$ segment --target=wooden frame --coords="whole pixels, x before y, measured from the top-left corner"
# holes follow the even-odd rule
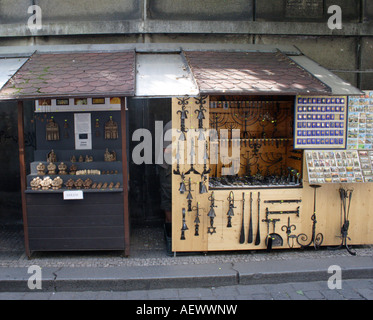
[[[23,101],[18,101],[18,133],[19,155],[20,170],[21,186],[21,192],[22,212],[24,232],[25,249],[27,257],[30,257],[29,241],[28,232],[28,224],[26,202],[26,193],[25,195],[26,187],[26,174],[25,151],[24,128],[24,108]]]

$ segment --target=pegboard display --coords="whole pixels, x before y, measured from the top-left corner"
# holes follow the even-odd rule
[[[294,149],[346,149],[346,134],[347,112],[347,97],[306,97],[298,96],[296,99],[295,120],[294,139]]]

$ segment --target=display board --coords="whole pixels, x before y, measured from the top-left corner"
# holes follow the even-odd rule
[[[346,135],[347,113],[347,98],[342,96],[340,97],[310,97],[296,96],[295,117],[294,144],[294,149],[346,149]]]
[[[305,151],[308,174],[309,182],[311,184],[336,183],[359,183],[363,182],[362,170],[359,159],[358,152],[353,150],[347,151],[334,151],[317,150],[313,151]]]
[[[347,145],[347,149],[354,149],[373,150],[373,91],[367,91],[364,96],[353,96],[349,97],[348,118]]]

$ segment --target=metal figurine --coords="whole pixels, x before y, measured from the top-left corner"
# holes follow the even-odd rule
[[[194,221],[195,225],[195,234],[193,235],[198,236],[199,236],[199,228],[200,220],[199,216],[200,218],[199,209],[199,202],[197,202],[197,206],[192,209],[196,209],[196,216]]]
[[[216,233],[216,227],[214,227],[214,219],[216,216],[216,214],[214,208],[218,207],[216,206],[215,205],[215,200],[214,193],[213,191],[211,195],[208,199],[210,202],[210,209],[208,215],[208,216],[210,219],[210,225],[207,230],[210,235]]]
[[[234,193],[231,191],[228,198],[227,199],[229,203],[229,208],[227,213],[228,219],[227,228],[231,228],[232,226],[231,222],[234,215],[234,210],[232,209],[237,208],[234,205]]]
[[[186,224],[186,217],[185,208],[182,208],[182,221],[181,236],[181,240],[185,240],[185,231],[189,229],[188,228]]]
[[[180,184],[179,190],[180,194],[184,194],[185,190],[186,192],[185,180],[185,176],[183,172],[181,175],[182,182]]]
[[[207,178],[203,173],[201,176],[201,181],[199,183],[199,193],[202,194],[209,192],[207,190],[206,184]]]
[[[288,217],[288,223],[287,225],[283,225],[281,228],[282,231],[286,231],[287,237],[287,243],[290,249],[294,247],[294,238],[295,240],[297,236],[296,235],[292,235],[292,230],[295,231],[296,229],[296,227],[293,223],[291,226],[290,221],[290,217]],[[292,240],[291,245],[290,243],[290,239]]]
[[[201,141],[205,140],[205,137],[203,133],[204,130],[203,125],[203,121],[205,118],[205,114],[204,114],[207,110],[204,108],[203,107],[204,104],[206,104],[206,96],[203,96],[199,98],[195,98],[196,102],[199,106],[199,109],[195,110],[196,115],[197,113],[198,125],[198,129],[199,133],[198,140]]]
[[[191,190],[191,178],[189,178],[188,194],[187,196],[188,208],[188,212],[191,212],[192,210],[192,201],[193,197],[191,193],[194,190]]]
[[[110,116],[109,121],[105,123],[104,131],[105,133],[105,139],[108,140],[115,140],[119,138],[118,125],[114,120],[113,122],[112,116]]]
[[[54,121],[54,117],[50,117],[52,118],[49,120],[47,120],[46,129],[46,140],[49,141],[56,141],[60,140],[59,131],[59,125]]]
[[[296,239],[297,242],[303,249],[310,246],[313,243],[315,249],[318,249],[321,245],[323,241],[323,234],[321,233],[316,234],[316,226],[317,222],[316,217],[316,189],[322,186],[318,185],[310,185],[310,187],[314,189],[314,203],[313,214],[311,217],[312,223],[313,221],[312,228],[312,236],[310,241],[308,244],[304,244],[300,243],[300,241],[305,242],[309,239],[307,235],[303,233],[298,235]]]
[[[189,117],[187,116],[189,112],[190,111],[186,110],[186,105],[188,105],[189,101],[188,103],[189,98],[176,98],[179,100],[177,104],[181,105],[181,110],[179,110],[178,109],[177,114],[180,114],[180,130],[181,134],[178,140],[185,141],[186,139],[185,133],[189,131],[185,128],[185,120]]]

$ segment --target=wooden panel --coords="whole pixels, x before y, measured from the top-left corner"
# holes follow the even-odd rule
[[[84,200],[72,200],[71,203],[75,205],[84,205],[88,203],[93,205],[98,204],[123,203],[123,192],[117,193],[106,193],[102,194],[98,193],[84,193]],[[65,205],[70,201],[63,201],[63,194],[56,194],[48,193],[44,194],[40,193],[41,194],[26,194],[26,199],[27,205],[43,205],[50,206],[61,205]]]
[[[87,238],[94,239],[108,237],[120,237],[124,235],[123,226],[116,227],[110,226],[100,226],[96,227],[29,227],[29,239],[69,239]]]
[[[181,195],[179,191],[181,180],[181,175],[172,174],[172,251],[207,251],[208,239],[207,235],[208,209],[208,193],[204,194],[199,194],[199,183],[201,180],[201,176],[194,173],[190,173],[185,180],[186,187],[188,188],[190,178],[193,199],[191,212],[187,212],[188,206],[187,199],[188,191]],[[185,122],[185,126],[190,130],[185,134],[194,135],[196,158],[206,151],[202,142],[200,145],[197,139],[199,132],[195,131],[198,127],[198,122],[195,111],[199,108],[197,99],[193,98],[187,99],[186,109],[188,112],[188,117]],[[191,143],[187,136],[189,143],[179,140],[180,132],[178,131],[173,137],[173,153],[175,158],[179,141],[180,152],[182,156],[180,167],[180,172],[187,172],[191,167],[190,155]],[[180,100],[173,97],[172,104],[172,118],[173,128],[180,130],[180,115],[176,112],[181,109]],[[184,207],[186,211],[186,224],[189,229],[185,233],[185,240],[181,240],[182,216],[182,210]],[[200,208],[200,213],[199,236],[195,236],[195,224],[197,201]],[[207,110],[205,113],[204,128],[208,128],[208,99],[206,97],[204,106]],[[194,168],[200,173],[204,171],[203,164],[195,164]],[[173,170],[176,170],[178,164],[174,163]]]
[[[121,204],[95,205],[87,204],[84,202],[79,205],[75,205],[70,202],[65,205],[45,206],[28,206],[27,211],[29,217],[44,217],[46,220],[50,217],[65,217],[67,220],[71,217],[90,217],[95,218],[95,216],[110,215],[123,216],[123,205]]]
[[[104,215],[98,215],[93,217],[88,215],[82,215],[76,216],[72,215],[68,217],[66,215],[50,216],[46,217],[42,215],[36,216],[29,216],[28,220],[30,227],[77,227],[108,226],[112,226],[123,225],[123,215],[114,215],[106,214]]]
[[[80,238],[76,239],[30,239],[30,246],[31,250],[38,251],[53,251],[86,250],[124,250],[124,241],[122,237],[119,238],[110,238],[84,239]]]

